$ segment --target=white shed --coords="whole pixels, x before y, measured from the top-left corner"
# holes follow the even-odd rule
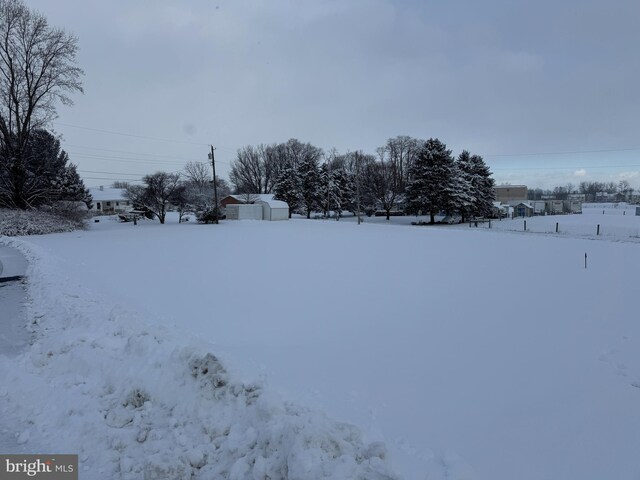
[[[257,204],[262,206],[263,215],[262,219],[267,221],[288,220],[289,218],[289,208],[287,203],[283,201],[271,199],[261,199],[255,202]]]
[[[263,210],[262,205],[256,204],[231,204],[226,206],[226,218],[229,220],[263,220]]]

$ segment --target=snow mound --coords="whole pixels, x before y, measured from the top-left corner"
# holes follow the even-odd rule
[[[53,213],[35,210],[29,211],[0,209],[0,236],[7,236],[11,237],[16,236],[39,235],[53,233],[69,232],[85,228],[84,222],[66,218],[60,215]]]
[[[0,377],[5,379],[0,386],[0,416],[5,430],[12,432],[25,451],[41,451],[79,453],[81,478],[164,479],[389,479],[394,477],[389,465],[385,446],[378,442],[368,443],[356,427],[330,420],[323,414],[286,403],[270,393],[263,383],[239,383],[209,349],[181,337],[179,333],[155,327],[136,314],[65,278],[58,261],[22,241],[5,239],[4,243],[20,249],[31,260],[28,275],[28,318],[34,341],[21,356],[11,358],[0,355]]]

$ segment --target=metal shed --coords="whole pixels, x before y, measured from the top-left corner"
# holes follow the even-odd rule
[[[275,200],[273,198],[269,199],[260,199],[255,203],[262,206],[263,218],[261,219],[269,221],[289,220],[289,208],[287,203],[283,201]]]
[[[263,220],[263,210],[261,205],[253,204],[231,204],[226,206],[226,218],[229,220]]]

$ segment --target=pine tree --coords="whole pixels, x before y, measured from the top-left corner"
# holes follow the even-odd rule
[[[410,180],[407,190],[407,213],[430,212],[430,223],[435,223],[435,215],[441,211],[447,211],[454,207],[452,195],[456,187],[455,180],[455,165],[450,150],[447,150],[446,145],[437,139],[428,139],[420,150],[410,170]]]
[[[475,214],[476,206],[479,194],[477,177],[474,171],[470,153],[466,150],[464,150],[458,157],[455,163],[457,172],[462,183],[461,187],[465,189],[466,196],[468,197],[468,202],[463,202],[463,203],[458,210],[462,217],[462,222],[464,222],[471,216]]]
[[[480,155],[472,155],[471,158],[478,180],[478,197],[476,201],[474,214],[478,216],[487,216],[491,214],[493,207],[493,203],[495,200],[495,183],[490,170]]]
[[[91,208],[92,196],[86,188],[77,171],[77,167],[73,164],[69,164],[60,172],[52,182],[52,189],[58,200],[77,202],[82,202],[86,204],[87,208]]]
[[[470,186],[469,191],[472,198],[472,204],[467,213],[472,216],[481,217],[490,215],[493,207],[494,195],[494,181],[491,177],[491,172],[480,155],[470,155],[468,151],[463,151],[458,158],[456,163],[458,168]]]
[[[299,207],[301,199],[300,195],[301,185],[301,181],[297,171],[294,167],[288,166],[283,169],[274,186],[275,199],[285,201],[289,206],[289,218],[291,218],[292,212],[297,210]]]
[[[298,175],[300,179],[300,194],[301,206],[306,213],[308,220],[311,216],[311,211],[322,208],[321,187],[321,180],[320,169],[316,158],[306,158],[300,164],[298,168]]]
[[[24,207],[33,208],[45,205],[50,205],[59,200],[64,200],[92,202],[77,172],[75,165],[69,163],[69,158],[66,152],[61,148],[60,140],[46,130],[39,129],[31,132],[26,146],[23,151],[23,156],[20,167],[16,167],[16,158],[2,158],[2,152],[0,148],[0,205],[11,207]],[[21,202],[17,201],[16,192],[20,193],[19,198]]]

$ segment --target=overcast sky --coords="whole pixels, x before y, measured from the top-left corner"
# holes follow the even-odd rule
[[[281,142],[293,137],[326,149],[374,151],[390,137],[408,135],[420,138],[439,137],[457,155],[463,148],[484,156],[498,183],[509,182],[545,187],[588,180],[627,180],[640,189],[640,2],[636,0],[492,1],[296,0],[109,0],[29,0],[28,4],[45,14],[51,23],[79,36],[79,65],[85,70],[83,95],[76,94],[74,107],[60,107],[54,130],[64,136],[63,145],[89,185],[109,185],[107,178],[134,179],[157,170],[177,171],[188,160],[207,161],[208,144],[215,144],[219,172],[226,177],[237,148],[250,144]],[[151,137],[188,143],[150,140],[138,137]]]

